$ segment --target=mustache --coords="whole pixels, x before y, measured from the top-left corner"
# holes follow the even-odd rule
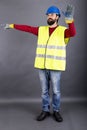
[[[48,19],[49,21],[54,19],[51,18]]]

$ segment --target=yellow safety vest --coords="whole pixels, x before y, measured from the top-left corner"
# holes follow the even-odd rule
[[[64,32],[66,28],[67,27],[62,26],[58,26],[51,35],[50,37],[49,34],[49,27],[47,26],[41,26],[40,28],[39,26],[38,42],[36,52],[35,64],[35,68],[43,69],[58,70],[64,71],[66,66],[66,46],[69,40],[69,38],[64,38]]]

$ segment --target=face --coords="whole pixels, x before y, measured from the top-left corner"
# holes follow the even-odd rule
[[[47,21],[48,25],[54,25],[52,24],[57,23],[58,17],[55,13],[51,14],[48,14],[47,17]]]

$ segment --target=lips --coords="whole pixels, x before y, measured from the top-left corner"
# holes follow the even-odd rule
[[[54,19],[50,18],[49,17],[48,21],[52,21]]]

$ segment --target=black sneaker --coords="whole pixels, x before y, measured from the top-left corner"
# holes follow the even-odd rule
[[[53,115],[54,119],[58,122],[62,122],[63,120],[63,119],[60,114],[59,112],[55,111],[54,110]]]
[[[50,116],[50,112],[42,111],[39,116],[38,116],[36,120],[38,121],[42,121],[43,120],[47,117]]]

